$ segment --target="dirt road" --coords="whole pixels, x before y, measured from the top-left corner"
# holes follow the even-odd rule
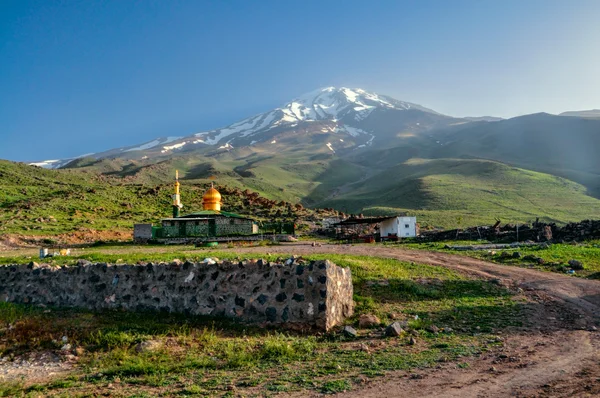
[[[481,278],[494,279],[515,289],[521,289],[534,305],[529,313],[527,326],[505,335],[505,344],[501,351],[487,353],[473,361],[468,368],[463,369],[451,364],[413,374],[402,372],[392,372],[385,379],[366,384],[363,388],[339,395],[345,397],[383,398],[387,397],[600,397],[600,333],[596,330],[600,320],[600,282],[558,274],[496,264],[460,256],[442,253],[380,247],[375,250],[378,256],[451,268]],[[374,247],[365,245],[325,245],[321,247],[297,244],[281,246],[250,248],[244,250],[251,253],[288,253],[302,255],[318,253],[341,253],[359,255],[374,255]]]

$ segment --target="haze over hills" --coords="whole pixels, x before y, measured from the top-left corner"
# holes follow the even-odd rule
[[[561,113],[560,116],[566,116],[583,117],[596,118],[600,118],[600,109],[592,109],[594,110],[573,111],[569,111]]]
[[[458,217],[480,223],[492,221],[498,216],[523,221],[537,218],[562,222],[600,215],[600,161],[594,152],[600,145],[600,119],[536,114],[507,119],[488,117],[454,118],[419,105],[359,89],[327,87],[299,97],[276,109],[247,118],[223,128],[188,135],[157,138],[136,146],[121,148],[72,159],[41,162],[36,164],[47,167],[64,167],[122,179],[123,183],[149,185],[170,182],[176,168],[180,170],[183,181],[189,184],[205,183],[210,178],[230,187],[253,190],[269,198],[301,203],[313,207],[330,207],[353,213],[395,213],[407,211],[419,215],[425,225],[452,226]]]

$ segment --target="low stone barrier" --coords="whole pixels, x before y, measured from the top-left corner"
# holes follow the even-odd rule
[[[117,308],[133,311],[161,311],[199,315],[226,316],[250,322],[277,324],[299,324],[328,330],[353,314],[353,290],[350,269],[339,267],[327,260],[301,264],[289,261],[287,265],[259,260],[255,261],[229,262],[225,261],[215,264],[179,262],[139,265],[117,265],[81,262],[73,266],[53,267],[47,264],[9,265],[0,267],[0,300],[18,303],[39,304],[61,307],[77,307],[95,310]]]

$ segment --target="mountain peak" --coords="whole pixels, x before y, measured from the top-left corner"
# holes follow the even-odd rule
[[[299,130],[304,134],[337,134],[336,139],[348,147],[361,148],[372,145],[376,135],[390,135],[393,139],[400,129],[408,131],[421,131],[431,128],[443,118],[442,124],[451,118],[416,104],[395,99],[359,88],[338,87],[330,86],[317,89],[298,97],[278,108],[242,120],[222,128],[200,132],[184,137],[169,137],[152,140],[141,145],[116,149],[97,154],[96,158],[111,156],[123,157],[166,156],[183,152],[201,150],[207,146],[213,146],[217,151],[250,146],[257,144],[278,142],[277,136]]]

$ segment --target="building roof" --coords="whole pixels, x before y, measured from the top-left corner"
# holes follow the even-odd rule
[[[196,212],[181,216],[180,218],[212,218],[217,216],[221,216],[229,218],[233,218],[246,219],[253,220],[249,217],[243,216],[238,214],[229,212],[213,210],[201,210],[203,211]]]
[[[361,224],[374,224],[379,223],[386,220],[398,218],[403,216],[381,216],[379,217],[372,217],[358,218],[352,217],[335,224],[337,226],[347,226]]]

